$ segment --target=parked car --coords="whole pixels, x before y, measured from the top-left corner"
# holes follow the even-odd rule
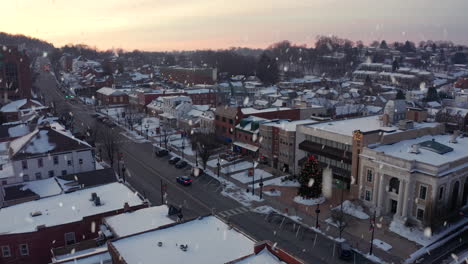
[[[114,127],[116,127],[116,125],[113,121],[109,119],[105,119],[103,122],[104,124],[111,128]]]
[[[163,149],[161,150],[156,151],[156,156],[161,157],[168,155],[169,153],[167,150]]]
[[[192,184],[192,179],[191,179],[187,176],[180,176],[182,177],[178,177],[177,176],[176,181],[179,183],[183,185],[187,186]]]
[[[348,243],[344,242],[340,244],[339,249],[339,258],[345,260],[352,260],[353,258],[354,253],[351,247]]]
[[[100,116],[100,114],[95,112],[91,114],[91,117],[96,118]]]
[[[185,161],[179,160],[181,161],[178,161],[175,165],[176,168],[180,169],[185,167],[189,164]]]
[[[180,158],[178,157],[171,157],[168,162],[171,164],[175,164],[180,161]]]

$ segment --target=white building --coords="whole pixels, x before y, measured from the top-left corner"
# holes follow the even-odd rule
[[[163,113],[159,115],[160,119],[164,122],[173,126],[177,126],[177,122],[180,118],[188,113],[192,108],[192,101],[190,97],[186,96],[170,96],[166,97],[162,97],[161,100],[162,101],[161,108]]]
[[[92,151],[92,147],[86,143],[73,137],[71,134],[48,127],[41,127],[26,135],[18,138],[10,142],[8,150],[9,158],[13,173],[10,177],[2,178],[1,185],[4,185],[48,178],[56,176],[89,171],[96,169],[95,162]]]

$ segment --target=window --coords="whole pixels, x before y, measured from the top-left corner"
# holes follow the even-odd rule
[[[367,201],[371,201],[372,199],[372,195],[371,191],[367,190],[365,192],[365,200]]]
[[[416,216],[418,220],[423,221],[424,217],[424,210],[419,208],[417,210],[417,214]]]
[[[219,120],[219,115],[216,115],[215,118],[217,120]]]
[[[438,199],[441,200],[442,200],[444,193],[444,187],[440,187],[439,190],[439,195]]]
[[[64,238],[65,236],[65,244],[67,245],[71,245],[76,243],[75,237],[75,233],[73,232],[68,232],[70,233],[65,233]]]
[[[1,247],[2,251],[2,256],[5,257],[11,257],[11,253],[10,248],[9,246],[3,246]]]
[[[226,122],[226,118],[224,117],[222,117],[222,122]]]
[[[27,160],[23,160],[22,163],[22,168],[24,169],[28,169],[28,167]]]
[[[35,172],[35,176],[36,180],[42,179],[42,175],[41,172],[37,172],[36,174]]]
[[[38,167],[41,168],[43,167],[43,160],[44,159],[40,158],[38,160]]]
[[[59,163],[58,156],[54,156],[53,158],[53,162],[55,166],[56,165]]]
[[[54,172],[55,171],[52,170],[48,171],[48,177],[51,178],[49,177],[54,177]]]
[[[3,170],[3,164],[0,164],[0,170]]]
[[[27,182],[28,180],[29,182],[29,175],[25,174],[23,176],[23,181]]]
[[[367,171],[367,182],[372,182],[373,180],[373,171],[369,169]]]
[[[423,185],[421,185],[419,189],[419,197],[421,200],[425,200],[426,198],[427,187]]]
[[[231,119],[229,119],[229,124],[233,124],[233,120]]]
[[[79,164],[82,165],[83,163],[83,159],[79,159]]]
[[[67,175],[67,170],[62,170],[62,176]]]
[[[23,256],[27,256],[29,255],[29,251],[28,246],[27,244],[20,244],[20,255]]]
[[[5,68],[5,75],[6,83],[10,84],[9,85],[9,90],[14,90],[18,89],[19,80],[18,75],[18,68],[16,63],[8,62],[10,63],[6,63]]]
[[[71,160],[67,160],[67,162],[68,166],[72,166],[72,161]]]

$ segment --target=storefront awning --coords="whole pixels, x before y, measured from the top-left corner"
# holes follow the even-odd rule
[[[241,142],[234,142],[233,144],[241,148],[243,148],[249,150],[253,152],[257,152],[259,148],[259,147],[249,144]]]

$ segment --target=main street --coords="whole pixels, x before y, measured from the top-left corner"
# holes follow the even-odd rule
[[[119,148],[123,155],[126,171],[126,179],[137,191],[148,199],[154,205],[161,205],[161,181],[167,185],[167,201],[171,204],[182,207],[183,213],[185,219],[213,213],[222,217],[226,211],[235,212],[224,218],[247,235],[256,240],[269,240],[308,263],[346,263],[338,259],[337,246],[332,240],[308,230],[303,236],[297,236],[297,232],[292,231],[292,225],[281,228],[278,223],[265,221],[265,215],[252,212],[246,207],[235,201],[220,194],[221,188],[220,183],[209,176],[198,177],[190,187],[185,187],[176,183],[175,178],[187,174],[187,170],[180,170],[167,163],[167,158],[156,158],[153,153],[153,146],[149,143],[137,143],[120,134],[124,130],[115,126],[114,131],[118,136]],[[36,85],[44,96],[47,105],[54,101],[58,112],[69,108],[75,119],[75,127],[84,130],[89,127],[96,129],[110,129],[97,121],[89,115],[94,112],[94,107],[80,103],[73,103],[65,102],[65,96],[58,87],[55,78],[51,73],[39,70],[39,74]],[[356,254],[355,263],[372,263],[360,255]],[[46,59],[42,59],[42,63],[46,63]]]

